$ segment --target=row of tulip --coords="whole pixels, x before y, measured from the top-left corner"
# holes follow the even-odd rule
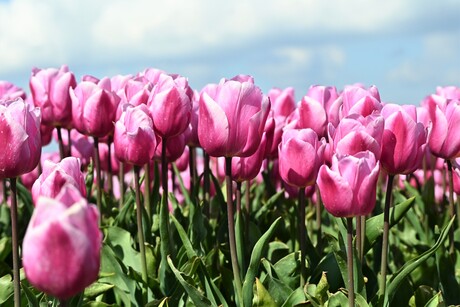
[[[381,267],[377,298],[383,303],[389,303],[386,278],[391,204],[395,178],[402,180],[405,174],[422,185],[430,179],[448,188],[450,224],[440,225],[449,230],[449,255],[456,258],[453,219],[455,214],[454,189],[460,187],[456,158],[460,156],[460,138],[456,137],[460,122],[460,87],[440,87],[419,106],[382,103],[377,87],[347,86],[340,92],[333,87],[313,86],[297,104],[292,88],[272,90],[266,95],[256,86],[252,77],[241,75],[205,86],[200,92],[193,91],[184,77],[151,68],[135,75],[99,79],[85,75],[79,83],[66,66],[57,69],[33,69],[30,81],[31,96],[8,82],[0,82],[0,128],[4,149],[0,159],[0,177],[10,184],[15,303],[20,305],[20,264],[17,227],[16,176],[30,190],[35,208],[23,241],[22,260],[27,280],[38,289],[59,298],[63,304],[98,279],[103,235],[100,230],[110,226],[114,200],[118,198],[120,214],[127,207],[126,182],[134,181],[142,295],[140,305],[150,301],[156,291],[148,279],[157,275],[162,296],[173,296],[174,290],[169,281],[175,278],[194,302],[205,300],[200,291],[181,279],[177,273],[171,222],[180,236],[182,228],[170,214],[176,205],[168,197],[171,190],[173,201],[179,199],[184,207],[193,205],[208,219],[220,219],[212,209],[212,202],[221,191],[220,185],[226,187],[227,235],[234,290],[228,303],[218,288],[216,303],[249,306],[253,300],[262,249],[281,222],[277,219],[255,245],[248,249],[242,228],[249,232],[251,208],[250,181],[256,181],[298,197],[297,217],[300,288],[308,282],[307,262],[306,196],[316,200],[317,226],[321,232],[321,203],[332,216],[347,219],[347,281],[349,306],[361,300],[361,296],[355,297],[353,259],[353,236],[356,225],[356,246],[359,263],[365,263],[366,220],[375,210],[380,177],[387,183],[382,226]],[[149,271],[148,250],[154,217],[159,218],[159,265],[156,272]],[[59,154],[39,163],[42,146],[50,143],[54,132],[59,146]],[[436,177],[444,169],[443,160],[447,162],[449,179],[447,184]],[[242,183],[247,185],[246,209],[241,206]],[[243,256],[253,253],[260,255],[249,265]],[[216,165],[214,181],[210,183],[211,165]],[[182,244],[187,248],[187,240],[181,236]],[[180,169],[174,173],[172,161]],[[160,169],[161,176],[150,177]],[[96,201],[97,209],[87,201]],[[97,171],[93,182],[93,165]],[[4,201],[8,197],[4,184]],[[93,183],[97,189],[93,199]],[[204,154],[196,154],[199,147]],[[161,182],[162,193],[157,189]]]

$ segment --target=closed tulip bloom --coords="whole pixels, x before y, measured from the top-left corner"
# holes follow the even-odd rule
[[[81,170],[81,164],[79,159],[74,157],[66,157],[56,164],[50,160],[45,160],[42,173],[32,186],[32,197],[35,204],[40,196],[45,196],[53,198],[57,196],[65,184],[69,184],[72,185],[78,189],[82,196],[86,196],[86,189],[84,176]]]
[[[192,97],[193,93],[190,88],[186,79],[182,77],[174,77],[166,74],[162,74],[152,90],[148,102],[150,114],[153,120],[155,131],[161,138],[168,138],[176,136],[184,132],[188,126],[190,122],[192,107]]]
[[[173,162],[177,160],[184,152],[187,143],[186,134],[182,133],[169,139],[166,145],[166,158],[168,162]],[[162,145],[163,139],[157,137],[157,144],[155,152],[154,159],[161,161],[162,149]]]
[[[299,116],[296,128],[310,128],[316,132],[319,137],[325,136],[326,131],[327,119],[326,111],[322,103],[313,98],[308,96],[304,96],[300,102],[299,109],[298,108]]]
[[[271,104],[272,109],[274,113],[274,117],[280,116],[286,118],[296,109],[296,105],[294,89],[295,88],[289,87],[285,89],[273,88],[268,93],[268,97],[270,98]]]
[[[74,127],[81,133],[86,135],[100,138],[105,136],[114,130],[113,123],[115,119],[117,109],[120,98],[115,93],[110,90],[107,90],[106,82],[96,84],[89,81],[82,81],[74,89],[70,88],[70,94],[72,101],[72,117]]]
[[[385,118],[385,126],[382,139],[382,154],[380,158],[382,167],[391,175],[400,174],[408,174],[413,172],[420,167],[425,153],[426,139],[425,129],[422,123],[417,123],[416,118],[416,110],[415,106],[407,107],[391,104],[387,104],[382,108],[382,113]]]
[[[17,177],[25,173],[32,171],[37,165],[40,159],[41,153],[40,116],[39,108],[35,108],[26,103],[20,98],[16,100],[12,101],[5,101],[0,104],[0,143],[3,147],[0,156],[0,178],[10,178]]]
[[[250,82],[242,82],[231,80],[223,80],[220,84],[208,85],[202,92],[200,96],[198,131],[198,136],[202,147],[209,155],[217,157],[221,156],[232,157],[236,156],[245,157],[252,155],[257,149],[260,143],[264,129],[270,106],[268,97],[264,96],[259,88]]]
[[[259,147],[254,154],[248,157],[236,157],[232,159],[232,179],[237,182],[241,182],[254,179],[259,173],[261,169],[262,163],[264,159],[266,148],[267,140],[265,132]]]
[[[325,165],[321,166],[318,176],[318,184],[320,191],[322,200],[327,211],[337,217],[350,217],[366,215],[371,213],[375,205],[376,197],[376,188],[379,175],[380,166],[373,153],[369,151],[365,151],[352,155],[341,155],[335,154],[332,158],[332,163],[331,167]]]
[[[310,128],[298,130],[294,129],[289,129],[285,131],[282,137],[282,141],[279,146],[279,152],[278,156],[279,162],[279,172],[282,179],[290,185],[301,188],[315,184],[319,168],[323,163],[323,156],[325,145],[322,139],[320,142],[316,133]]]
[[[23,243],[23,265],[27,279],[36,288],[63,300],[67,299],[81,292],[97,279],[100,266],[100,253],[102,242],[102,234],[98,227],[98,218],[99,214],[96,207],[89,203],[82,197],[78,198],[78,192],[69,190],[75,187],[65,187],[55,199],[40,196],[25,235]]]
[[[12,83],[7,81],[0,80],[0,101],[14,100],[18,98],[26,99],[26,94],[23,90]]]
[[[436,94],[443,97],[447,99],[453,99],[460,100],[460,87],[455,86],[451,86],[441,87],[440,86],[436,88]]]
[[[46,125],[55,126],[66,127],[70,125],[72,118],[72,104],[69,93],[69,88],[75,88],[76,82],[74,74],[70,72],[67,66],[63,65],[60,69],[53,68],[43,69],[34,68],[29,82],[32,98],[35,106],[40,107],[42,115],[42,123]]]
[[[146,105],[141,104],[140,106],[134,107],[128,105],[126,109],[122,114],[120,118],[115,125],[114,141],[115,155],[121,161],[140,166],[144,165],[152,159],[154,155],[156,146],[156,140],[153,128],[153,122]]]
[[[380,96],[378,90],[375,86],[372,86],[367,89],[360,85],[354,85],[350,86],[346,86],[340,96],[342,101],[341,118],[345,117],[351,114],[359,114],[365,117],[371,114],[375,111],[380,111],[383,107],[380,100]]]
[[[320,103],[323,107],[326,113],[328,123],[332,123],[335,126],[337,126],[340,119],[339,115],[343,100],[339,99],[339,95],[336,88],[332,86],[313,85],[309,89],[306,96]]]
[[[453,100],[443,99],[436,101],[433,99],[428,100],[428,110],[431,121],[431,128],[428,135],[428,145],[431,151],[435,156],[447,159],[455,158],[460,156],[460,139],[459,135],[460,127],[460,100]]]

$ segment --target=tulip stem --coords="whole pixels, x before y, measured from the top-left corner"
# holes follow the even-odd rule
[[[14,296],[14,307],[21,307],[20,279],[19,266],[19,250],[17,216],[17,193],[16,178],[10,178],[11,200],[11,206],[10,210],[11,216],[12,238],[12,246],[13,268]]]
[[[238,264],[238,260],[236,248],[235,234],[234,215],[234,209],[232,193],[232,181],[231,177],[232,171],[231,165],[232,157],[225,157],[226,181],[227,203],[227,216],[228,220],[229,240],[232,268],[234,277],[234,281],[236,290],[236,300],[237,306],[242,307],[243,298],[242,295],[242,284]]]
[[[107,143],[108,149],[107,168],[108,178],[107,177],[108,183],[108,193],[111,197],[113,194],[113,186],[112,167],[112,154],[111,145],[113,142],[113,136],[109,136],[108,139]]]
[[[244,270],[245,266],[244,246],[245,244],[242,229],[243,222],[242,218],[241,201],[242,195],[241,190],[241,186],[242,186],[241,182],[237,182],[236,192],[235,195],[237,212],[236,213],[236,228],[235,232],[236,238],[236,252],[237,250],[239,268],[243,270]]]
[[[196,148],[194,147],[189,146],[189,169],[190,183],[189,192],[191,196],[193,192],[194,191],[195,183],[197,179],[196,160]]]
[[[321,199],[319,189],[320,188],[316,187],[316,195],[317,197],[315,205],[316,212],[316,216],[317,236],[317,250],[321,251],[322,249],[322,227],[321,208]]]
[[[353,218],[347,218],[347,260],[348,282],[348,292],[349,306],[353,307],[355,304],[354,283],[354,279],[353,256]]]
[[[388,175],[388,179],[387,184],[385,201],[384,210],[384,223],[382,245],[380,280],[379,281],[379,296],[383,297],[385,296],[386,288],[387,260],[388,252],[389,230],[389,213],[391,205],[392,189],[393,187],[394,175]]]
[[[96,197],[97,202],[97,206],[100,213],[100,223],[102,226],[102,202],[101,175],[100,161],[99,150],[99,146],[98,148],[99,141],[97,137],[94,137],[95,158],[96,175],[96,179],[97,199]]]
[[[61,127],[57,126],[59,127],[56,127],[58,139],[59,152],[60,156],[60,160],[64,159],[66,155],[65,152],[62,136],[61,129]]]
[[[119,171],[119,184],[120,194],[119,207],[120,211],[124,204],[125,183],[124,178],[124,172],[125,166],[124,162],[120,162]]]
[[[145,283],[148,284],[148,280],[146,260],[144,237],[142,221],[142,211],[140,195],[141,195],[140,186],[139,182],[141,177],[139,176],[140,170],[140,166],[134,166],[134,174],[136,198],[137,223],[138,231],[138,236],[141,258],[142,278]]]
[[[360,259],[360,264],[362,261],[362,244],[361,246],[362,238],[362,221],[361,216],[356,216],[356,245],[358,257],[359,261]]]
[[[300,246],[300,287],[303,288],[305,284],[306,278],[306,268],[305,264],[306,256],[306,236],[305,219],[306,211],[305,206],[306,208],[305,191],[305,187],[300,187],[298,193],[299,210],[298,213],[299,236]]]
[[[247,180],[246,183],[246,188],[245,193],[246,205],[245,203],[246,208],[245,213],[245,233],[248,234],[249,234],[250,222],[250,215],[251,207],[250,200],[250,196],[251,180]]]
[[[211,218],[213,214],[213,212],[210,200],[210,157],[205,151],[204,154],[204,164],[203,185],[203,197],[204,205],[205,203],[208,207],[208,217]]]
[[[7,180],[5,179],[2,180],[3,188],[3,203],[6,204],[7,202],[8,195],[7,190]]]
[[[151,187],[150,160],[145,166],[144,171],[145,175],[144,182],[144,190],[145,188],[144,195],[144,207],[146,208],[147,214],[150,220],[152,219],[152,215],[151,198]]]
[[[446,159],[447,164],[448,168],[449,184],[449,208],[450,218],[453,218],[455,214],[455,205],[453,195],[453,184],[452,163],[450,160]],[[455,254],[454,241],[454,227],[451,227],[450,230],[449,234],[450,246],[449,252],[452,256],[453,255]],[[457,214],[458,224],[458,228],[460,225],[460,218]]]
[[[72,152],[71,147],[72,143],[71,136],[71,129],[67,129],[68,141],[68,156],[72,156]]]

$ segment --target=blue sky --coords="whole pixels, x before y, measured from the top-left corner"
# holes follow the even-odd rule
[[[223,77],[231,77],[240,73],[253,75],[257,84],[266,92],[272,87],[294,86],[298,101],[312,84],[333,85],[339,87],[357,82],[378,86],[383,101],[417,104],[425,96],[435,91],[436,86],[460,84],[460,1],[393,0],[381,1],[358,0],[340,1],[299,0],[247,1],[243,0],[225,1],[220,0],[166,1],[84,0],[80,1],[64,0],[0,0],[0,80],[7,80],[26,88],[32,67],[47,68],[67,64],[79,79],[83,74],[92,74],[99,77],[120,74],[136,73],[147,67],[155,67],[187,77],[194,88],[199,89],[208,83],[216,83]]]

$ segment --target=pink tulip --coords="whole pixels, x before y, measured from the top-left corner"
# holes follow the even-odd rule
[[[183,153],[185,149],[187,141],[186,137],[187,136],[183,133],[168,139],[166,146],[166,158],[168,162],[173,162],[177,160]],[[155,152],[154,159],[161,161],[162,145],[163,139],[157,139],[157,144]]]
[[[358,114],[353,114],[342,119],[336,128],[331,124],[328,125],[329,140],[331,148],[326,151],[331,155],[326,156],[326,160],[329,161],[334,153],[337,153],[341,155],[352,155],[359,152],[368,150],[372,151],[377,159],[379,159],[381,154],[381,147],[384,128],[384,117],[375,114],[365,117]]]
[[[332,158],[332,167],[325,165],[321,166],[318,176],[318,184],[323,202],[325,207],[328,212],[337,217],[352,217],[370,214],[375,206],[376,196],[376,188],[379,175],[380,166],[373,153],[369,151],[365,151],[352,155],[341,155],[335,154]]]
[[[57,163],[47,160],[44,163],[42,173],[32,186],[32,197],[35,204],[38,200],[39,196],[56,197],[59,193],[64,185],[70,184],[76,187],[80,192],[82,196],[86,196],[86,189],[84,176],[81,170],[80,160],[74,157],[67,157]]]
[[[301,188],[315,184],[319,168],[323,163],[323,156],[325,144],[323,141],[319,141],[316,133],[312,130],[308,128],[303,130],[290,129],[286,130],[283,135],[281,144],[279,146],[279,173],[284,181],[293,186]]]
[[[232,179],[237,182],[241,182],[254,179],[259,173],[261,169],[262,163],[265,155],[267,140],[265,132],[264,134],[259,147],[254,154],[248,157],[234,157],[231,162],[232,162]]]
[[[296,108],[296,104],[294,92],[294,88],[290,87],[283,90],[278,88],[271,89],[268,93],[268,96],[271,102],[271,106],[274,113],[274,117],[280,116],[285,118],[289,116]]]
[[[375,111],[380,111],[382,107],[378,90],[375,86],[372,86],[367,89],[360,85],[354,85],[350,86],[346,86],[340,96],[342,103],[341,118],[345,117],[351,114],[359,114],[365,117],[371,114]]]
[[[51,68],[47,69],[42,69],[34,68],[29,82],[32,98],[35,106],[40,107],[42,115],[42,123],[46,125],[64,127],[71,125],[72,115],[72,102],[70,98],[69,91],[70,88],[75,88],[76,82],[74,74],[70,72],[67,66],[63,65],[60,69]]]
[[[90,204],[82,197],[78,198],[78,191],[72,191],[73,187],[66,186],[55,199],[44,197],[39,198],[25,235],[23,243],[23,265],[27,279],[36,288],[60,299],[67,299],[83,290],[97,279],[100,265],[100,252],[102,244],[102,234],[98,227],[98,218],[99,214],[96,207]]]
[[[89,137],[80,133],[76,129],[72,129],[70,134],[71,142],[71,156],[75,157],[79,159],[83,168],[85,168],[89,165],[90,161],[93,157],[94,151],[94,147],[93,140]],[[68,147],[68,133],[63,133],[62,136],[64,146]],[[57,140],[57,133],[53,133],[55,140]]]
[[[120,118],[115,125],[114,141],[115,155],[120,161],[140,166],[144,165],[150,161],[154,156],[156,145],[156,139],[153,127],[153,122],[146,105],[142,104],[140,106],[134,107],[127,105],[126,109],[122,114]]]
[[[81,133],[90,136],[102,138],[114,130],[113,122],[115,119],[117,108],[120,99],[115,93],[110,90],[110,84],[108,87],[107,83],[111,84],[109,78],[107,82],[102,80],[97,84],[89,81],[84,81],[78,84],[75,89],[70,88],[70,94],[72,101],[72,116],[74,127]]]
[[[22,98],[24,101],[26,98],[26,94],[22,89],[11,83],[7,81],[4,81],[0,80],[0,101],[3,101],[14,100],[18,98]]]
[[[187,145],[193,147],[201,147],[199,142],[198,133],[198,120],[199,98],[199,93],[195,91],[194,90],[192,101],[192,106],[190,123],[187,128],[184,132],[186,135],[186,139],[188,140]]]
[[[332,124],[333,126],[337,126],[340,118],[340,109],[342,106],[342,101],[339,96],[335,87],[328,86],[312,85],[305,96],[320,103],[323,107],[326,113],[327,118],[327,122]]]
[[[428,145],[432,153],[436,156],[445,159],[451,159],[460,156],[460,139],[459,135],[460,127],[460,100],[450,100],[437,96],[438,97],[433,97],[427,101],[428,110],[431,121],[431,128],[428,135]]]
[[[421,166],[425,151],[426,136],[425,129],[422,123],[417,123],[416,118],[416,110],[415,106],[402,106],[391,104],[387,104],[382,108],[382,113],[385,118],[385,126],[382,141],[382,154],[380,159],[382,167],[390,174],[408,174],[413,172]]]
[[[460,100],[460,87],[454,86],[448,86],[444,87],[437,87],[436,90],[436,94],[443,97],[447,99],[453,99]]]
[[[16,100],[12,101],[5,101],[0,104],[0,144],[2,144],[2,150],[0,156],[0,178],[10,178],[17,177],[25,173],[32,171],[38,164],[40,159],[41,151],[40,120],[40,112],[38,108],[34,108],[24,102],[20,97]]]
[[[259,88],[250,82],[240,82],[231,80],[227,81],[223,80],[218,84],[208,85],[202,92],[200,96],[200,100],[198,126],[198,134],[200,143],[205,151],[211,156],[222,156],[231,157],[235,156],[246,157],[251,155],[258,149],[264,129],[270,106],[268,97],[264,96]]]
[[[192,97],[193,93],[188,84],[187,80],[182,77],[174,77],[166,74],[162,74],[152,90],[148,102],[149,111],[152,118],[156,134],[163,138],[170,138],[178,135],[184,132],[188,126],[190,122],[192,107]]]

